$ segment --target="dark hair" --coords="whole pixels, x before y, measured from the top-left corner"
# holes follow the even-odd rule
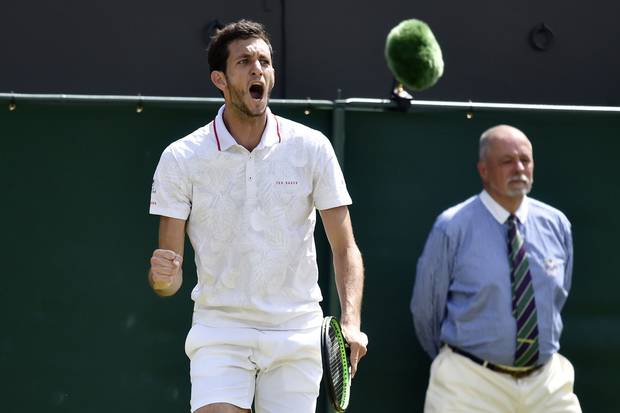
[[[268,46],[271,54],[273,54],[272,48],[268,34],[262,24],[243,19],[239,21],[227,24],[226,26],[216,32],[212,38],[207,50],[208,56],[208,61],[211,72],[216,71],[220,71],[225,72],[226,68],[226,64],[229,54],[228,45],[235,40],[242,39],[256,38],[264,40]]]

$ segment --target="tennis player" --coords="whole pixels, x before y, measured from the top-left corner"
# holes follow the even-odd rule
[[[262,25],[244,19],[226,26],[214,36],[208,50],[211,80],[224,96],[225,103],[212,121],[164,150],[154,176],[150,213],[160,215],[159,246],[153,253],[148,279],[153,290],[160,296],[175,295],[182,283],[182,265],[186,230],[194,250],[198,279],[191,298],[195,301],[192,327],[187,336],[185,349],[190,360],[191,412],[210,413],[249,412],[253,402],[257,413],[310,413],[315,411],[321,377],[320,328],[323,317],[313,234],[318,208],[331,247],[341,308],[342,330],[351,347],[352,372],[366,352],[367,341],[360,329],[360,311],[363,288],[363,262],[354,239],[348,207],[352,202],[331,143],[320,132],[273,114],[267,106],[275,80],[271,43]]]

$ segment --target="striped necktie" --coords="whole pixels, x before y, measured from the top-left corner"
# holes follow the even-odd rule
[[[539,347],[536,305],[528,259],[523,238],[518,229],[516,216],[511,214],[508,220],[508,248],[511,270],[513,316],[516,320],[517,330],[517,340],[514,365],[522,367],[536,365],[539,354]]]

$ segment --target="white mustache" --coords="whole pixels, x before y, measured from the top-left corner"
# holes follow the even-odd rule
[[[531,182],[529,178],[525,175],[523,174],[519,174],[521,175],[516,175],[510,178],[508,182],[510,183],[515,182],[522,182],[526,184],[530,184]]]

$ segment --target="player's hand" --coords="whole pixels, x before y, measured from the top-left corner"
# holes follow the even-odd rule
[[[160,249],[156,249],[153,254],[150,260],[151,266],[149,274],[150,284],[154,291],[160,295],[167,295],[174,294],[180,286],[181,276],[183,257],[171,250]]]
[[[353,378],[356,374],[358,363],[361,358],[365,356],[367,352],[368,338],[366,334],[360,331],[358,327],[349,326],[342,324],[341,326],[343,334],[350,347],[350,353],[351,373]]]

